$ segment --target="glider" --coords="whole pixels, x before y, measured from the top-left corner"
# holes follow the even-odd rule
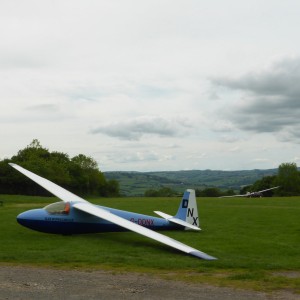
[[[219,197],[219,198],[223,198],[240,197],[250,197],[248,198],[257,197],[262,197],[264,192],[278,188],[279,188],[279,186],[275,186],[277,187],[274,187],[266,189],[260,191],[252,192],[248,192],[245,194],[239,195],[223,196]]]
[[[11,166],[38,184],[63,201],[51,204],[41,209],[35,209],[23,212],[17,216],[17,222],[28,228],[42,232],[60,234],[68,234],[89,233],[106,232],[123,231],[130,230],[179,250],[187,254],[206,260],[215,260],[216,258],[205,253],[155,231],[153,230],[167,230],[190,229],[199,231],[199,221],[195,194],[195,190],[187,189],[184,194],[176,215],[172,216],[158,211],[154,212],[163,218],[161,218],[130,212],[92,204],[52,182],[29,171],[16,164],[10,163]]]

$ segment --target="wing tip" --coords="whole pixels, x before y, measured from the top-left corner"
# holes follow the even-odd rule
[[[191,255],[205,260],[216,260],[218,259],[205,253],[200,251],[192,251],[188,253]]]

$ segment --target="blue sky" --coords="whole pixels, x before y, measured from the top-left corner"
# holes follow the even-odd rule
[[[0,92],[1,96],[0,107],[1,140],[0,159],[10,157],[29,144],[34,139],[39,139],[42,145],[52,151],[61,151],[72,156],[82,153],[94,157],[102,171],[121,170],[150,171],[160,170],[213,169],[229,170],[274,168],[283,162],[300,162],[300,40],[298,36],[300,5],[299,1],[239,1],[235,0],[221,1],[166,1],[119,1],[115,0],[107,1],[13,1],[0,1]]]

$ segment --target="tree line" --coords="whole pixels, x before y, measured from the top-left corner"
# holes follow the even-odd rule
[[[13,194],[32,195],[49,196],[51,194],[31,180],[18,172],[8,165],[9,162],[15,163],[39,175],[48,179],[80,196],[119,196],[119,183],[115,180],[106,180],[104,174],[99,170],[97,162],[92,158],[83,154],[79,154],[73,157],[69,157],[69,155],[65,153],[54,151],[51,152],[42,146],[38,140],[34,139],[30,144],[20,151],[10,159],[6,159],[0,160],[0,194]]]
[[[251,185],[243,187],[239,192],[241,194],[245,194],[248,192],[252,192],[259,191],[271,188],[277,186],[280,188],[264,192],[264,197],[279,196],[296,196],[300,195],[300,173],[297,167],[296,163],[282,163],[278,168],[278,174],[273,176],[266,176],[258,180]],[[234,190],[230,189],[225,191],[220,189],[217,187],[210,187],[203,189],[195,189],[196,196],[201,197],[212,197],[231,196],[236,194]],[[163,188],[165,187],[155,190],[151,189],[145,191],[145,196],[162,197],[171,195],[172,196],[177,195],[176,191],[169,188]]]
[[[34,139],[31,143],[11,158],[0,160],[0,194],[13,194],[50,196],[50,193],[29,179],[12,168],[8,163],[11,162],[18,164],[27,169],[60,185],[76,194],[83,196],[120,196],[119,184],[117,180],[106,180],[104,174],[99,170],[97,162],[91,157],[81,154],[71,157],[65,153],[54,151],[51,152],[42,146],[38,140]],[[240,194],[267,189],[276,186],[281,186],[277,189],[265,192],[263,196],[295,196],[300,195],[300,173],[295,163],[282,163],[278,168],[278,174],[273,176],[266,176],[261,179],[256,181],[253,185],[244,187],[240,190]],[[196,188],[196,195],[200,197],[216,197],[236,194],[232,189],[225,191],[215,187],[209,187],[201,190]],[[162,187],[158,189],[145,190],[144,195],[149,197],[165,197],[178,196],[177,192],[168,187]]]

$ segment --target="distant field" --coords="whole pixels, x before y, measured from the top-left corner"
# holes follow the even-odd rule
[[[218,258],[218,261],[206,261],[191,257],[149,239],[130,232],[65,236],[45,234],[32,231],[17,224],[16,217],[19,213],[32,208],[42,207],[49,203],[56,202],[55,198],[12,196],[0,195],[0,201],[4,202],[0,209],[0,259],[0,263],[37,265],[64,268],[103,269],[112,269],[116,271],[131,271],[155,273],[167,278],[255,289],[269,291],[280,289],[292,289],[300,294],[300,197],[286,198],[236,199],[198,198],[198,204],[202,233],[180,231],[174,232],[170,231],[164,233],[167,235]],[[90,199],[91,202],[122,209],[154,215],[152,211],[158,209],[170,214],[175,214],[181,198],[117,198],[115,199]]]

